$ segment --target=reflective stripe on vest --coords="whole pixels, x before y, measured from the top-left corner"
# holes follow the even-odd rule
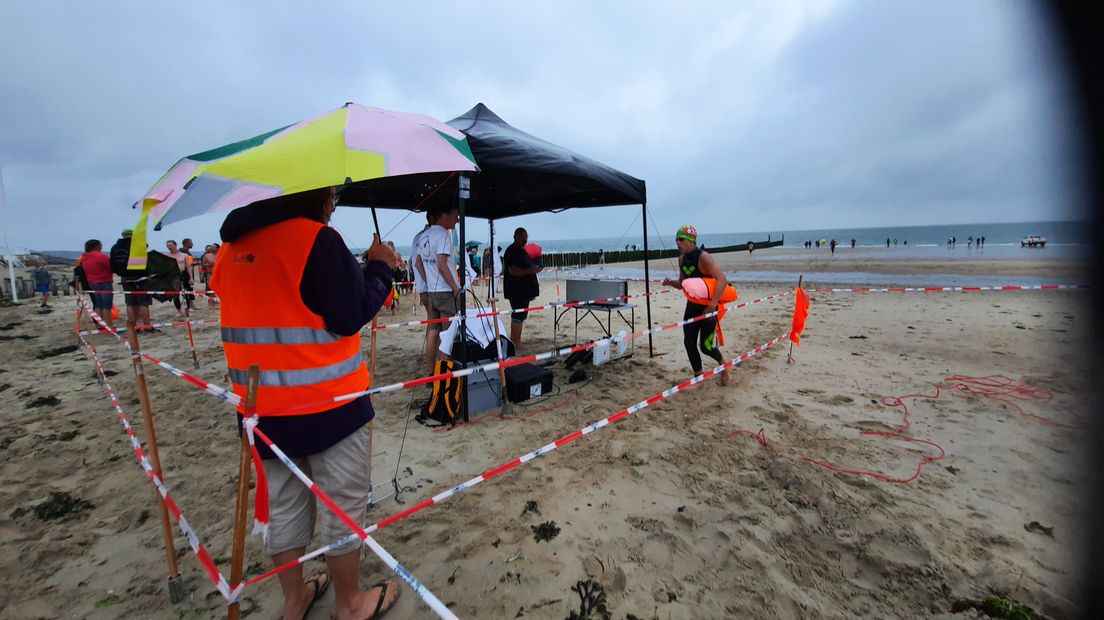
[[[284,328],[264,327],[247,328],[243,327],[223,327],[221,330],[223,342],[235,344],[325,344],[338,341],[342,337],[328,330],[305,327]]]
[[[360,352],[346,360],[325,367],[296,370],[261,370],[259,385],[264,387],[283,386],[287,387],[311,385],[343,377],[357,371],[363,362],[363,356]],[[234,384],[244,385],[248,384],[248,370],[229,368],[229,373],[231,380]]]

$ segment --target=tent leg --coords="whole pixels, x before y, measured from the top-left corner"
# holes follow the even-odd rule
[[[465,361],[460,364],[463,369],[467,366],[466,355],[467,328],[466,321],[466,281],[468,260],[466,249],[466,228],[465,207],[466,199],[470,194],[470,180],[466,174],[460,174],[458,185],[459,229],[459,245],[458,254],[461,263],[458,270],[460,286],[461,287],[458,312],[460,317],[459,325],[461,350],[465,351]],[[461,389],[462,397],[461,401],[462,417],[465,423],[469,421],[468,402],[469,391],[466,387],[467,378],[461,378],[465,383],[465,389]]]
[[[646,203],[642,203],[642,208],[644,261],[645,277],[647,326],[649,330],[652,328],[650,282],[651,284],[648,251],[649,253]],[[649,352],[649,357],[654,357],[653,342],[653,337],[650,331],[648,336]]]

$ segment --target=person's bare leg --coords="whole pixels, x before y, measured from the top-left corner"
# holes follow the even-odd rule
[[[304,583],[302,566],[301,564],[276,574],[284,595],[283,620],[299,620],[316,593],[313,588]],[[271,556],[274,566],[280,566],[297,558],[305,553],[305,546],[276,554]]]
[[[126,305],[128,322],[132,322],[138,325],[140,318],[138,310],[138,307],[130,305]]]
[[[141,306],[137,308],[139,317],[139,321],[148,327],[152,325],[150,317],[150,306]]]
[[[522,346],[522,336],[523,322],[513,321],[511,323],[511,339],[515,346],[516,350],[520,351]]]
[[[427,342],[426,355],[430,373],[432,373],[435,363],[439,358],[440,332],[436,329],[429,329],[427,335]]]
[[[335,599],[334,609],[338,620],[366,617],[376,609],[379,599],[384,593],[384,588],[374,588],[367,591],[360,590],[358,581],[360,550],[334,557],[326,555],[326,562],[334,585]],[[398,597],[400,590],[396,587],[387,587],[388,599],[384,603],[385,607],[394,602]]]

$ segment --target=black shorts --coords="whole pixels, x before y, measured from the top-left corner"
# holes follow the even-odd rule
[[[526,299],[509,299],[511,309],[515,311],[511,315],[511,321],[520,323],[526,320],[528,312],[517,312],[517,310],[521,310],[529,307],[534,298],[530,298]]]
[[[150,295],[143,293],[138,294],[124,294],[125,306],[149,306],[153,303]],[[143,291],[148,284],[146,279],[139,281],[128,281],[124,280],[122,283],[122,288],[124,292],[131,291]]]

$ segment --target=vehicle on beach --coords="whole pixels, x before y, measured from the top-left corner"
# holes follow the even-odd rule
[[[1046,238],[1036,235],[1030,235],[1021,239],[1021,247],[1044,247],[1046,243]]]

